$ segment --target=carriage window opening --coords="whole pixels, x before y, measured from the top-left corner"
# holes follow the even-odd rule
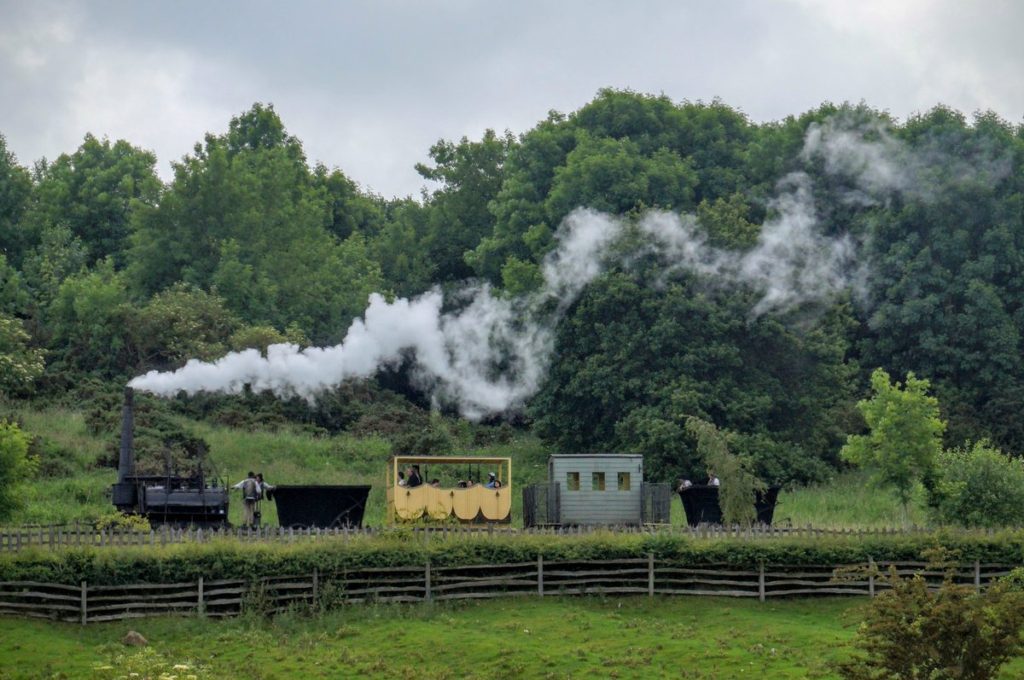
[[[618,488],[619,491],[629,491],[631,487],[630,473],[626,472],[619,472],[617,476]]]
[[[605,491],[605,472],[592,472],[592,490],[597,491]]]
[[[579,490],[580,486],[580,476],[579,472],[567,472],[567,486],[568,490],[575,491]]]

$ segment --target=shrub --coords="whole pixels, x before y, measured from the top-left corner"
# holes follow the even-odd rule
[[[920,576],[900,578],[893,567],[887,579],[892,588],[873,600],[857,634],[855,645],[863,654],[840,666],[841,675],[849,680],[877,680],[883,678],[933,678],[969,680],[985,680],[996,677],[1000,667],[1024,649],[1020,631],[1024,623],[1024,593],[1017,592],[1009,584],[999,583],[978,594],[973,587],[956,584],[950,571],[938,591],[929,591],[926,581]]]
[[[937,522],[967,526],[992,527],[1012,525],[1017,526],[1024,525],[1024,462],[1004,454],[987,441],[983,440],[965,448],[946,451],[940,457],[940,471],[939,482],[929,501]]]
[[[398,527],[372,537],[287,543],[253,543],[225,540],[202,544],[38,550],[0,554],[0,581],[30,580],[74,584],[84,580],[96,585],[191,581],[203,575],[206,579],[257,579],[262,577],[310,573],[316,567],[324,576],[362,567],[421,566],[429,559],[436,566],[533,562],[540,553],[548,561],[642,558],[652,552],[657,559],[692,565],[727,565],[740,568],[756,568],[758,564],[816,565],[867,564],[869,554],[877,561],[920,561],[937,543],[962,555],[965,561],[976,560],[991,563],[1019,563],[1024,550],[1024,532],[1004,532],[987,536],[953,533],[928,536],[816,539],[775,539],[759,541],[696,541],[683,536],[666,534],[644,535],[603,532],[577,537],[551,536],[472,537],[426,543],[407,528]]]
[[[29,454],[29,438],[17,425],[0,419],[0,519],[6,519],[21,505],[17,490],[21,482],[31,477],[37,469],[37,460]]]
[[[151,527],[149,520],[144,517],[137,515],[130,515],[113,511],[96,520],[94,525],[97,530],[118,531],[130,530],[141,531],[149,531]]]

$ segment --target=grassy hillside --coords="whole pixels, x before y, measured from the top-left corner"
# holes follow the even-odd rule
[[[318,436],[296,429],[254,431],[180,419],[183,425],[210,444],[209,458],[215,472],[230,484],[242,479],[248,470],[261,471],[272,484],[372,484],[365,522],[378,527],[383,520],[385,466],[390,453],[390,443],[379,437]],[[112,513],[108,493],[117,471],[97,462],[111,457],[116,435],[97,436],[88,430],[82,412],[67,408],[21,409],[16,412],[27,430],[44,438],[48,444],[41,476],[26,487],[26,508],[12,523],[61,523],[93,520]],[[783,524],[865,528],[898,526],[906,523],[923,525],[928,522],[918,502],[905,519],[893,492],[873,490],[862,472],[841,473],[832,483],[782,492],[775,522]],[[474,455],[512,456],[517,486],[545,479],[548,450],[536,438],[521,434],[508,443],[456,452]],[[268,525],[277,525],[275,504],[264,502],[263,519]],[[680,502],[673,496],[672,523],[680,526],[685,520]],[[236,494],[230,511],[232,523],[241,523],[241,504]],[[513,494],[513,516],[521,519],[521,494]]]

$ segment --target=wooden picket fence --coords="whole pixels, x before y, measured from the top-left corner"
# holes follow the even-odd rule
[[[333,539],[346,540],[359,536],[373,536],[390,530],[366,527],[360,528],[289,528],[281,527],[200,529],[163,527],[151,530],[125,529],[98,529],[85,525],[0,527],[0,552],[19,551],[30,547],[52,549],[87,547],[151,546],[181,543],[201,543],[215,540],[262,541],[290,542],[300,540]],[[453,539],[465,537],[499,537],[513,535],[544,535],[577,536],[600,532],[635,533],[681,535],[697,539],[715,539],[754,540],[794,537],[808,538],[897,536],[930,533],[930,529],[917,527],[866,529],[768,526],[732,527],[709,525],[697,527],[657,525],[609,527],[604,526],[538,527],[523,529],[500,525],[476,526],[445,525],[434,527],[416,526],[408,530],[424,541]],[[992,530],[979,529],[963,532],[974,534],[991,534]]]
[[[751,569],[717,564],[695,565],[657,559],[650,553],[646,558],[599,560],[546,561],[539,555],[535,561],[488,565],[438,566],[429,564],[394,567],[367,567],[341,571],[265,578],[256,581],[199,579],[195,582],[121,585],[55,584],[28,581],[0,582],[0,615],[26,616],[85,624],[158,615],[236,616],[248,608],[260,614],[296,609],[312,610],[365,602],[391,603],[522,597],[585,595],[708,596],[757,598],[763,602],[770,598],[801,596],[873,596],[889,587],[881,577],[892,565],[900,576],[919,574],[937,588],[945,574],[919,562],[884,562],[855,565],[763,565]],[[975,563],[957,567],[955,581],[980,589],[1011,571],[1013,565]]]

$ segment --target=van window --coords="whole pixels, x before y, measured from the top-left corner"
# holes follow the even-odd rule
[[[619,472],[617,476],[618,486],[618,491],[629,491],[631,487],[630,473],[626,472]]]
[[[567,472],[567,489],[571,491],[578,491],[580,488],[580,476],[579,472]]]
[[[605,472],[592,472],[592,490],[597,491],[605,491]]]

